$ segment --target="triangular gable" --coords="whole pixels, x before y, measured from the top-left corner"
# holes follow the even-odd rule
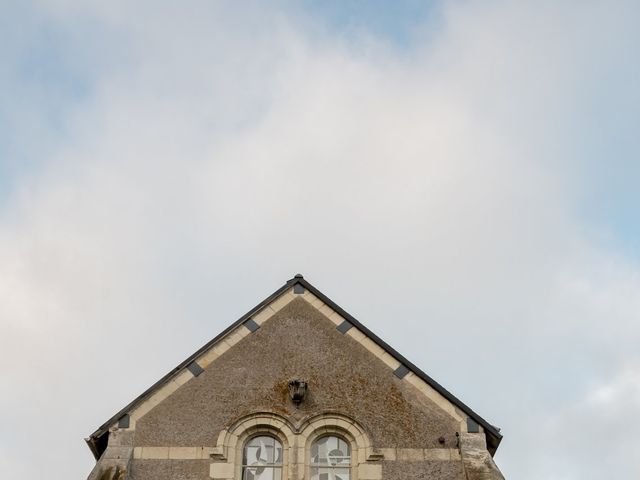
[[[206,344],[117,413],[100,427],[86,440],[97,460],[106,447],[109,429],[114,427],[134,429],[136,421],[191,379],[197,376],[221,355],[254,331],[296,297],[302,297],[334,323],[340,332],[353,338],[387,365],[398,378],[406,380],[434,402],[455,419],[461,422],[461,431],[471,431],[482,428],[486,436],[488,448],[493,455],[503,437],[498,429],[490,424],[421,370],[391,347],[312,285],[300,275],[296,276]]]

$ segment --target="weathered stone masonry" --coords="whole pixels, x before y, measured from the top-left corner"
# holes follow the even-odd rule
[[[310,447],[315,440],[331,434],[343,439],[351,448],[351,478],[355,480],[390,479],[482,480],[503,478],[491,457],[501,438],[495,429],[408,362],[302,278],[295,278],[242,319],[95,432],[87,441],[99,460],[88,480],[135,479],[171,480],[242,479],[242,451],[248,439],[262,434],[276,438],[283,447],[282,479],[310,479]],[[288,384],[291,379],[303,379],[309,386],[299,406],[290,399]]]

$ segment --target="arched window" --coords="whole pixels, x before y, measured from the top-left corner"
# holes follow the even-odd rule
[[[243,453],[242,476],[242,480],[282,480],[282,471],[283,453],[282,444],[275,437],[262,435],[253,437],[246,442]]]
[[[350,480],[351,476],[351,454],[349,444],[342,438],[335,436],[323,436],[314,441],[311,447],[310,456],[311,461],[310,466],[311,480]]]

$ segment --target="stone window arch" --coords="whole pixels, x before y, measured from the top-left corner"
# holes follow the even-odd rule
[[[211,457],[210,477],[215,480],[245,480],[247,469],[252,462],[245,462],[245,447],[255,438],[263,436],[272,437],[282,445],[281,476],[273,468],[273,479],[267,475],[264,480],[311,480],[312,457],[311,453],[317,440],[319,446],[325,437],[336,437],[345,443],[340,445],[332,440],[336,446],[348,451],[349,467],[348,476],[343,471],[329,480],[357,480],[361,478],[369,480],[381,479],[381,465],[376,463],[382,456],[373,449],[367,432],[353,419],[336,412],[326,412],[310,416],[295,423],[276,412],[257,412],[239,419],[220,431],[216,445],[212,450]],[[256,477],[254,473],[265,475],[265,471],[257,472],[250,472],[254,476],[254,480],[263,480],[263,477]],[[321,473],[332,473],[317,471],[318,480],[323,480]],[[347,467],[344,457],[339,469]],[[256,445],[256,460],[262,453],[258,454]],[[348,456],[334,454],[334,461],[336,456]]]
[[[291,455],[290,451],[295,442],[295,435],[290,423],[282,417],[276,414],[265,412],[260,412],[241,418],[220,432],[214,452],[211,456],[213,460],[209,476],[215,480],[222,479],[244,480],[246,476],[258,480],[287,480],[290,476]],[[272,477],[266,476],[265,471],[269,470],[273,473],[277,469],[265,469],[261,472],[252,472],[244,468],[255,459],[249,455],[257,454],[264,457],[262,451],[258,454],[257,449],[260,445],[260,440],[256,440],[255,450],[245,458],[246,447],[250,446],[253,439],[262,437],[274,438],[273,446],[281,445],[281,453],[279,473]],[[268,450],[266,440],[262,440]],[[259,473],[263,476],[253,475]]]
[[[304,448],[304,457],[300,456],[299,472],[304,472],[304,478],[310,480],[339,480],[334,476],[328,475],[335,472],[316,470],[317,465],[313,457],[316,453],[315,446],[321,444],[323,438],[339,438],[342,443],[342,450],[348,450],[349,461],[347,470],[343,470],[338,476],[345,480],[357,480],[360,476],[360,471],[366,461],[372,458],[373,450],[367,433],[353,419],[337,413],[326,412],[307,419],[300,428],[299,446]],[[366,478],[370,479],[381,478],[376,474],[372,476],[368,471]],[[341,467],[347,467],[346,461]],[[335,442],[333,446],[339,446]]]

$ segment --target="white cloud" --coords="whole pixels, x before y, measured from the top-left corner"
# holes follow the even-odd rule
[[[557,446],[555,472],[550,472],[550,478],[575,478],[576,465],[581,465],[585,472],[585,478],[599,478],[610,476],[613,471],[618,478],[636,478],[640,473],[640,466],[634,459],[637,452],[637,444],[632,440],[640,409],[640,370],[636,364],[624,367],[612,378],[606,380],[589,391],[584,398],[550,416],[540,429],[548,440],[554,439]]]
[[[497,458],[508,477],[533,478],[560,472],[558,478],[593,478],[602,472],[593,453],[596,445],[617,460],[617,446],[581,436],[583,448],[567,449],[548,440],[577,423],[610,424],[588,392],[611,376],[610,397],[614,404],[630,387],[622,370],[637,349],[640,288],[637,265],[597,244],[575,209],[587,186],[579,157],[582,105],[604,91],[586,80],[602,74],[600,61],[624,46],[615,40],[634,27],[632,3],[615,10],[594,2],[586,6],[462,3],[446,8],[439,35],[401,55],[370,38],[359,45],[340,40],[305,18],[286,13],[285,5],[239,11],[231,4],[198,3],[189,11],[103,1],[84,5],[60,1],[41,4],[70,37],[84,40],[73,48],[81,69],[101,74],[92,79],[91,95],[64,117],[68,143],[46,158],[41,169],[18,186],[0,223],[1,401],[6,434],[0,434],[2,470],[16,478],[85,475],[92,461],[80,438],[298,270],[490,420],[502,427],[506,437]],[[60,440],[46,447],[47,462],[35,464],[22,453],[47,428]],[[400,322],[421,333],[409,339],[394,327]],[[612,471],[629,472],[618,461],[605,463]],[[100,36],[87,32],[88,19]],[[631,438],[627,448],[640,448]]]

